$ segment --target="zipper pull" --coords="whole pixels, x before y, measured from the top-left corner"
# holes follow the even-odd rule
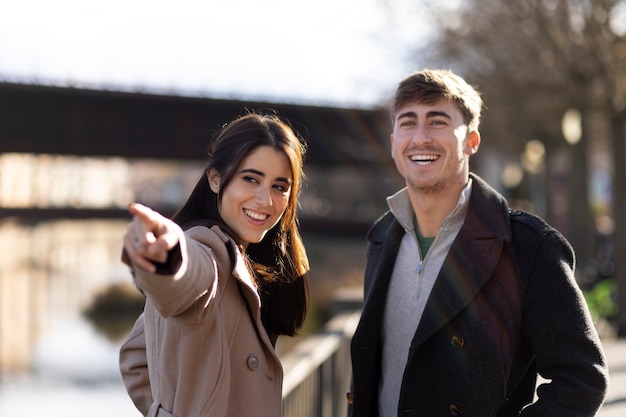
[[[423,267],[423,258],[419,263],[416,269],[416,272],[419,273],[422,271]]]

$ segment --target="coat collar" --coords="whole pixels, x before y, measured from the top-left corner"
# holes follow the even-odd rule
[[[470,174],[472,181],[472,189],[467,217],[461,232],[475,234],[477,238],[483,238],[496,235],[501,237],[505,241],[511,241],[511,232],[510,223],[508,220],[508,204],[504,198],[494,189],[478,176],[474,174]],[[387,212],[384,216],[379,219],[369,231],[366,238],[372,243],[383,243],[390,233],[399,226],[398,222]]]
[[[412,350],[416,348],[466,306],[492,275],[500,256],[503,244],[511,240],[511,229],[506,200],[478,176],[471,174],[473,182],[468,212],[465,221],[452,246],[443,264],[429,298],[414,340]],[[372,247],[370,255],[375,257],[368,264],[367,278],[372,283],[366,287],[364,313],[366,317],[383,311],[391,274],[397,253],[404,231],[392,215],[388,214],[377,222],[367,235]],[[381,322],[372,315],[374,321]]]

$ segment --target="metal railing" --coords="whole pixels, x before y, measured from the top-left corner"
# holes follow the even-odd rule
[[[283,394],[283,417],[337,417],[346,415],[347,405],[346,394],[349,388],[351,373],[350,350],[350,341],[358,323],[361,311],[348,311],[337,314],[327,323],[322,331],[314,335],[306,337],[293,348],[281,359],[284,371]]]

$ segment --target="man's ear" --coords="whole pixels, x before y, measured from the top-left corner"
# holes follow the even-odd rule
[[[221,177],[217,170],[213,168],[211,168],[207,173],[207,178],[211,189],[214,193],[219,194],[220,189]]]
[[[465,150],[466,154],[471,155],[475,154],[478,150],[481,140],[480,135],[478,131],[469,131],[467,135],[466,140]]]

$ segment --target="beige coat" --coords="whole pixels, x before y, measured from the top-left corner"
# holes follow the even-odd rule
[[[241,253],[236,249],[236,263],[233,267],[226,245],[234,245],[233,241],[217,227],[197,226],[180,235],[181,264],[172,275],[158,275],[135,269],[136,284],[147,296],[144,313],[140,317],[120,350],[120,368],[128,393],[137,407],[144,415],[152,417],[233,417],[280,417],[281,411],[282,367],[260,319],[260,301]]]

